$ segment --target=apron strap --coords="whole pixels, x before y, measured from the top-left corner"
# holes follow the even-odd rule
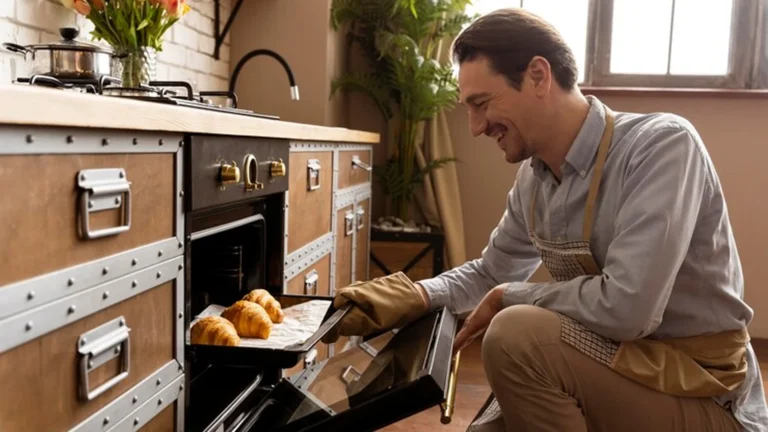
[[[605,128],[599,145],[595,170],[591,182],[584,213],[583,232],[583,239],[588,242],[590,241],[593,219],[592,214],[595,202],[608,152],[612,139],[614,127],[614,121],[615,117],[613,111],[604,104],[605,114]],[[535,184],[530,207],[531,230],[535,232],[535,208],[540,182],[538,180]]]
[[[605,128],[598,150],[597,158],[584,212],[583,233],[583,239],[588,242],[590,241],[592,228],[593,219],[592,215],[604,167],[607,157],[608,150],[610,146],[613,134],[614,126],[614,113],[607,106],[603,105],[605,110]]]

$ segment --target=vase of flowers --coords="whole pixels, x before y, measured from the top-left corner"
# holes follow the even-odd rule
[[[60,0],[65,6],[86,17],[95,26],[92,35],[95,40],[107,42],[114,49],[113,74],[121,78],[124,87],[139,88],[147,85],[155,77],[157,52],[162,50],[163,36],[167,30],[190,10],[185,0]]]

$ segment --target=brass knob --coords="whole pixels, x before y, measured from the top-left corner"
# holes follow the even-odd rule
[[[286,172],[286,168],[284,163],[280,157],[277,161],[272,161],[270,167],[270,176],[275,177],[285,176]]]
[[[227,163],[222,163],[220,167],[219,172],[220,182],[223,184],[229,184],[238,183],[240,180],[240,171],[234,160],[231,165]]]

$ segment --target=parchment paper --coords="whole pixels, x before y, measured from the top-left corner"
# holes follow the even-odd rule
[[[329,300],[311,300],[306,302],[283,309],[285,319],[280,323],[273,323],[270,337],[266,340],[255,338],[242,338],[239,346],[248,347],[281,349],[290,346],[303,343],[316,332],[322,323],[324,316],[331,304]],[[212,304],[196,316],[190,327],[202,318],[213,315],[220,316],[227,306]]]

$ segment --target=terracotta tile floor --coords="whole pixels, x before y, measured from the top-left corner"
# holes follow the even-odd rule
[[[436,407],[418,414],[381,430],[387,432],[420,432],[425,431],[448,432],[464,432],[469,424],[485,401],[490,391],[482,367],[480,352],[480,345],[479,341],[473,344],[462,352],[459,376],[459,383],[456,398],[456,407],[451,425],[444,425],[440,423],[440,408]],[[761,364],[762,373],[765,385],[768,390],[768,340],[753,340],[753,345]]]

